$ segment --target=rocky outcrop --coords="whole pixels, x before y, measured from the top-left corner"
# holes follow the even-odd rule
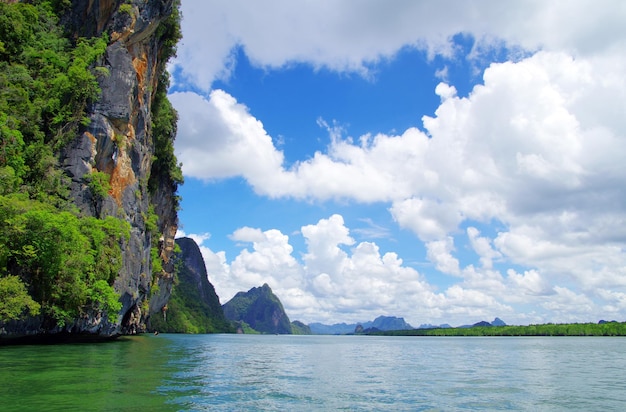
[[[129,221],[131,228],[130,238],[123,248],[123,268],[115,282],[115,289],[121,296],[122,308],[117,319],[108,319],[112,325],[96,331],[102,334],[126,334],[144,331],[146,321],[151,313],[159,312],[166,305],[172,288],[173,268],[170,262],[177,225],[177,216],[173,199],[177,186],[165,181],[155,193],[149,193],[147,184],[150,175],[154,148],[151,132],[151,105],[164,63],[161,59],[162,40],[157,34],[157,30],[173,10],[173,0],[146,1],[138,0],[128,1],[123,5],[111,0],[93,0],[88,2],[74,1],[66,23],[75,34],[88,37],[101,36],[104,31],[109,32],[109,43],[101,64],[108,69],[108,75],[99,77],[101,96],[90,112],[90,123],[63,154],[62,163],[72,179],[71,192],[78,207],[86,214],[100,217],[113,216]],[[94,171],[104,172],[110,176],[110,191],[104,199],[94,199],[87,185],[89,175]],[[152,273],[151,249],[154,245],[158,247],[164,270],[160,273]],[[147,220],[151,212],[151,205],[158,218],[158,234],[147,229]]]
[[[180,252],[174,255],[173,260],[176,271],[177,281],[167,306],[158,314],[151,316],[149,324],[151,330],[160,332],[179,333],[221,333],[234,332],[232,325],[225,317],[214,287],[209,281],[204,261],[200,249],[194,240],[189,238],[178,238],[175,243],[180,247]]]
[[[291,323],[283,308],[282,304],[266,283],[263,286],[250,289],[248,292],[239,292],[229,301],[223,305],[224,314],[226,318],[234,322],[244,322],[253,329],[261,333],[284,334],[292,334],[292,328]]]
[[[173,266],[171,262],[177,225],[176,198],[177,183],[167,178],[156,183],[157,190],[149,190],[148,186],[155,149],[152,132],[152,105],[168,55],[163,51],[168,40],[162,26],[171,23],[170,16],[179,3],[175,0],[132,1],[92,0],[88,1],[73,1],[62,20],[73,38],[108,35],[108,44],[104,55],[98,65],[104,68],[98,78],[101,94],[98,100],[87,110],[88,126],[81,127],[75,139],[63,149],[59,161],[70,181],[70,197],[84,216],[113,216],[127,221],[131,228],[130,236],[122,245],[122,267],[113,286],[121,297],[122,309],[116,315],[87,310],[81,317],[63,325],[48,325],[41,316],[5,324],[3,330],[5,336],[91,335],[102,338],[142,332],[151,313],[158,313],[167,303],[173,283]],[[88,184],[94,172],[105,173],[108,178],[110,189],[104,196],[94,194]],[[163,271],[154,274],[152,250],[156,246]],[[153,215],[152,227],[148,223]]]
[[[200,249],[193,239],[184,237],[176,239],[176,243],[180,248],[181,252],[175,257],[181,260],[182,267],[178,274],[178,278],[179,284],[187,284],[197,291],[198,296],[202,302],[207,304],[216,314],[221,314],[224,320],[223,312],[217,295],[214,286],[210,283],[203,258]]]

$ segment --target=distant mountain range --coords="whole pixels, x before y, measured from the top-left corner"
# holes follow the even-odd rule
[[[391,316],[378,316],[375,320],[361,323],[348,324],[344,323],[339,323],[331,325],[327,325],[320,323],[313,323],[309,324],[312,334],[326,334],[330,335],[354,333],[359,326],[359,330],[368,330],[374,328],[382,331],[397,330],[403,330],[414,329],[411,325],[406,322],[404,318],[400,318]]]
[[[426,329],[445,328],[452,328],[452,326],[446,323],[447,324],[432,325],[434,324],[422,324],[416,329]]]
[[[312,334],[324,334],[331,335],[359,333],[377,330],[382,331],[401,330],[420,329],[453,328],[448,324],[435,325],[429,324],[421,324],[418,328],[414,328],[402,318],[390,316],[380,316],[373,321],[352,324],[340,323],[330,325],[319,323],[313,323],[309,324],[310,329]],[[506,323],[497,317],[491,322],[483,321],[470,325],[458,326],[464,328],[469,328],[477,326],[505,326]]]

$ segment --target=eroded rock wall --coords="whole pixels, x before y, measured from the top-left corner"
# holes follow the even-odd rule
[[[149,194],[148,181],[151,170],[154,147],[151,132],[151,105],[164,64],[161,60],[162,39],[158,36],[158,27],[171,14],[174,0],[139,0],[125,1],[99,0],[75,1],[70,12],[64,19],[66,26],[76,36],[93,37],[108,33],[109,43],[101,63],[109,73],[99,77],[101,96],[89,111],[90,123],[65,150],[61,159],[64,169],[71,178],[71,196],[83,214],[101,217],[114,216],[128,221],[131,226],[130,239],[123,246],[123,267],[115,282],[115,289],[120,293],[123,306],[117,318],[80,320],[68,327],[91,333],[110,335],[143,332],[150,312],[158,312],[166,303],[172,288],[173,268],[169,261],[172,254],[177,226],[177,216],[173,199],[177,186],[171,182],[159,182],[157,191]],[[105,198],[96,198],[88,186],[90,174],[96,171],[110,175],[110,190]],[[151,249],[156,245],[163,262],[164,272],[153,273],[151,265]],[[147,225],[151,205],[158,218],[158,234],[149,232]]]

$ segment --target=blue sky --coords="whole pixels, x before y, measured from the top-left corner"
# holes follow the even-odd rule
[[[620,28],[626,11],[621,2],[610,2],[600,11],[589,2],[513,3],[505,7],[498,2],[396,2],[364,1],[357,10],[347,2],[293,3],[278,1],[256,3],[183,0],[183,41],[171,69],[173,76],[170,97],[180,116],[176,150],[186,180],[181,189],[180,235],[192,236],[200,244],[211,280],[223,304],[238,291],[268,283],[281,300],[290,318],[308,322],[358,322],[384,315],[402,316],[415,326],[424,323],[462,324],[500,317],[511,324],[622,319],[626,316],[626,193],[624,188],[626,147],[624,71],[626,36]]]

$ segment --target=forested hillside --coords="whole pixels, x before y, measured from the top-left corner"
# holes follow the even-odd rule
[[[248,333],[253,332],[279,334],[292,334],[292,325],[280,301],[267,284],[260,287],[255,287],[246,292],[239,292],[230,300],[222,306],[226,318],[238,324],[241,331]],[[253,330],[245,331],[248,327]]]

